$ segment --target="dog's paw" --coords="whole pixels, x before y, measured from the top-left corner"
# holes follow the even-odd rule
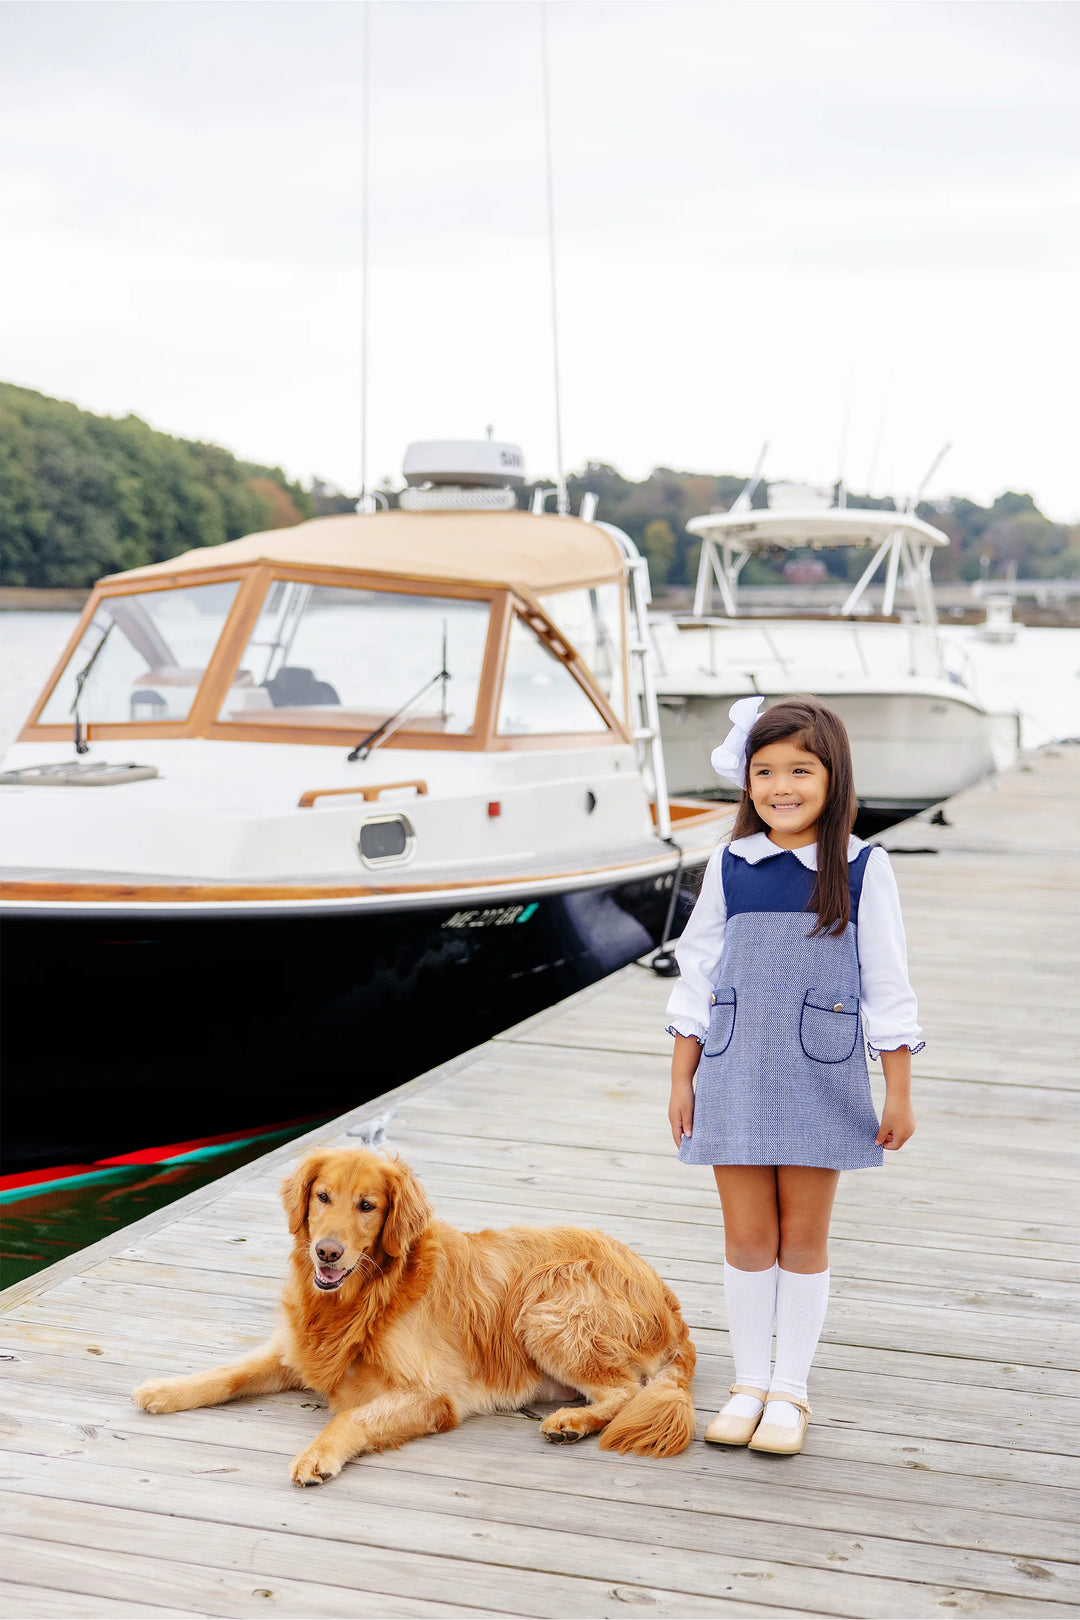
[[[130,1398],[135,1405],[150,1413],[159,1414],[174,1412],[185,1408],[186,1403],[182,1386],[175,1380],[149,1380],[132,1391]]]
[[[553,1443],[570,1443],[578,1441],[595,1431],[594,1426],[589,1421],[583,1408],[564,1408],[553,1413],[540,1425],[540,1432],[545,1439]]]
[[[321,1484],[339,1474],[343,1465],[341,1460],[329,1450],[316,1442],[294,1459],[290,1469],[290,1476],[293,1483],[299,1487]]]

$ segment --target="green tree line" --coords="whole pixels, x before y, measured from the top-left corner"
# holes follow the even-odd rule
[[[307,517],[354,510],[356,499],[315,478],[306,490],[279,470],[241,461],[220,447],[160,434],[136,417],[102,417],[27,389],[0,383],[0,570],[7,585],[86,586],[101,576],[264,529],[289,526]],[[624,529],[647,555],[655,588],[687,586],[695,576],[699,543],[685,528],[691,517],[730,507],[745,483],[742,475],[689,473],[660,467],[635,483],[609,465],[594,461],[568,480],[573,511],[588,490],[599,496],[598,517]],[[1013,565],[1020,577],[1080,577],[1080,528],[1053,523],[1040,513],[1030,495],[1006,491],[987,508],[960,496],[918,506],[919,515],[947,532],[954,544],[934,556],[934,577],[942,581],[1001,575]],[[832,576],[854,578],[865,564],[865,555],[846,549],[816,553]],[[742,574],[747,584],[777,582],[788,557],[753,557]],[[894,501],[847,493],[848,505],[894,510]],[[767,485],[756,491],[754,505],[766,504]],[[521,491],[521,505],[529,505],[535,485]],[[396,505],[396,493],[386,489],[387,504]]]
[[[298,523],[314,511],[308,494],[279,470],[243,462],[222,448],[158,433],[133,414],[120,419],[96,415],[31,390],[0,383],[0,576],[4,584],[42,587],[85,586],[106,574],[167,559],[195,547],[210,546],[258,530]]]

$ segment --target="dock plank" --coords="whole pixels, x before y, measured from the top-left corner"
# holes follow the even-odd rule
[[[1080,785],[1080,750],[1048,751],[1027,770],[953,800],[944,829],[919,821],[890,831],[895,856],[928,1045],[915,1061],[918,1134],[883,1170],[842,1177],[831,1248],[834,1294],[813,1376],[814,1417],[803,1456],[790,1462],[701,1446],[666,1462],[543,1446],[532,1415],[493,1416],[354,1465],[321,1492],[295,1492],[286,1465],[321,1423],[320,1402],[302,1391],[157,1419],[132,1408],[126,1393],[142,1376],[200,1368],[256,1342],[271,1329],[288,1244],[275,1189],[301,1144],[279,1150],[0,1296],[1,1602],[11,1615],[445,1615],[609,1616],[637,1606],[662,1615],[828,1615],[909,1620],[951,1611],[1013,1617],[1080,1615],[1080,1349],[1077,1181],[1080,1072],[1071,1059],[1080,1024],[1070,998],[1080,973],[1080,832],[1070,811]],[[666,1126],[665,984],[635,965],[310,1136],[335,1143],[355,1121],[397,1107],[388,1140],[422,1175],[440,1217],[468,1227],[567,1222],[599,1226],[637,1247],[678,1292],[700,1353],[694,1398],[703,1424],[723,1399],[731,1376],[722,1295],[723,1230],[710,1174],[675,1163]]]

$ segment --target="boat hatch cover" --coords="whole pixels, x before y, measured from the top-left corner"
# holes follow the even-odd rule
[[[115,764],[72,761],[29,766],[0,773],[0,784],[30,786],[108,786],[155,778],[160,774],[156,766],[130,763]]]

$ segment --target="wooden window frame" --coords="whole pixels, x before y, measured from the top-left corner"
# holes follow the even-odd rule
[[[576,649],[526,588],[501,584],[467,584],[313,565],[292,565],[270,562],[193,570],[147,579],[102,584],[95,588],[17,741],[62,741],[73,736],[73,724],[41,724],[38,719],[85,631],[103,602],[114,597],[237,581],[240,587],[185,721],[86,723],[85,732],[88,741],[184,738],[344,747],[352,735],[346,728],[309,725],[271,727],[248,721],[223,721],[218,716],[272,584],[280,581],[489,602],[490,614],[472,733],[398,731],[379,747],[391,749],[492,752],[553,748],[583,748],[630,743],[630,733],[612,709]],[[595,732],[500,736],[496,729],[511,624],[515,615],[522,617],[583,688],[606,727]],[[612,582],[609,575],[575,588]]]
[[[628,615],[628,593],[625,579],[619,580],[608,577],[588,582],[583,585],[575,585],[544,591],[544,598],[550,600],[582,590],[597,589],[604,585],[613,584],[619,588],[619,608],[621,643],[621,664],[623,699],[626,719],[616,716],[621,731],[629,738],[629,729],[632,723],[632,709],[630,687],[630,669],[628,643],[629,628]],[[591,666],[584,660],[579,660],[591,679]]]
[[[42,724],[39,719],[75,651],[102,603],[114,598],[210,584],[237,583],[239,587],[210,660],[202,676],[186,718],[178,721],[99,722],[83,724],[86,740],[180,738],[206,736],[211,703],[209,693],[216,669],[237,639],[239,622],[246,617],[243,609],[259,586],[252,576],[260,571],[235,565],[230,568],[186,570],[181,574],[134,581],[99,584],[94,588],[17,741],[51,741],[71,739],[75,722]]]

